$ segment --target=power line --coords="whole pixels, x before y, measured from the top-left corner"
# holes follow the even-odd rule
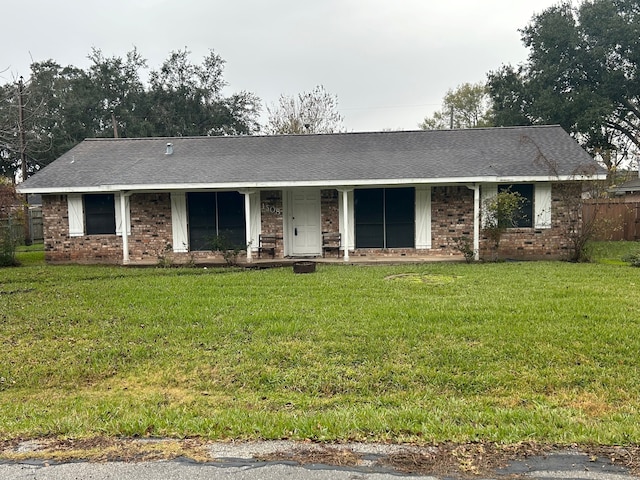
[[[388,109],[415,108],[430,107],[437,106],[441,106],[441,103],[428,103],[424,104],[417,104],[393,105],[370,106],[356,107],[338,107],[342,110],[365,110]]]

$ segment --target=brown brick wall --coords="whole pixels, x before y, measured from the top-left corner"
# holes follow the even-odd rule
[[[276,250],[275,254],[276,258],[282,258],[284,255],[283,230],[283,196],[282,191],[276,190],[262,191],[260,195],[261,221],[261,230],[262,234],[276,235],[277,239]]]
[[[221,255],[210,252],[173,253],[170,248],[172,241],[170,194],[166,193],[132,194],[130,201],[131,233],[129,237],[130,261],[136,263],[154,263],[164,256],[176,263],[183,263],[192,261],[223,260]],[[353,256],[442,256],[459,255],[455,242],[461,237],[473,238],[473,191],[463,186],[432,187],[432,250],[402,249],[359,249],[353,252]],[[45,227],[45,258],[50,262],[95,263],[122,263],[122,238],[115,235],[98,235],[75,237],[68,237],[68,216],[66,195],[44,195],[43,200],[43,216]],[[567,240],[567,223],[577,216],[564,199],[567,191],[579,196],[579,185],[554,185],[552,192],[552,227],[548,229],[527,228],[510,230],[503,235],[498,255],[502,258],[561,258],[567,255],[569,248]],[[277,259],[284,256],[283,229],[283,192],[278,190],[261,191],[260,202],[262,232],[279,236],[276,254]],[[337,232],[339,227],[338,192],[333,189],[323,189],[321,196],[321,231]],[[488,240],[481,235],[481,256],[488,259],[493,255]]]
[[[474,199],[474,191],[464,186],[432,187],[432,219],[431,223],[432,233],[432,253],[450,255],[459,253],[456,247],[457,238],[466,237],[473,239]]]
[[[159,257],[172,251],[171,201],[169,193],[147,193],[143,194],[135,194],[130,197],[130,207],[131,233],[129,237],[129,253],[131,262],[141,262],[156,261]]]
[[[339,232],[339,206],[338,191],[334,189],[325,189],[321,191],[321,231],[335,233]]]
[[[571,247],[568,238],[568,232],[571,226],[579,226],[582,216],[578,200],[581,194],[581,186],[577,184],[552,184],[551,220],[552,220],[551,228],[542,229],[530,228],[518,228],[510,229],[502,235],[497,256],[502,259],[506,258],[521,259],[561,259],[569,256]],[[491,242],[485,237],[481,235],[480,252],[482,258],[492,258],[494,254],[491,247]]]
[[[47,262],[55,263],[120,263],[122,258],[122,247],[121,238],[115,235],[97,235],[74,237],[68,236],[69,224],[67,202],[66,195],[43,195],[42,202],[44,233],[45,258]]]

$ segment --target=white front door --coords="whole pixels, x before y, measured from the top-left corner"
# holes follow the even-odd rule
[[[291,230],[290,232],[292,240],[291,244],[292,252],[292,256],[300,256],[321,255],[321,235],[320,226],[321,222],[320,203],[320,193],[319,189],[297,189],[292,192],[292,211]]]

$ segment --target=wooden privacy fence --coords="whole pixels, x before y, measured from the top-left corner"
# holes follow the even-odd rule
[[[629,202],[622,199],[600,199],[586,200],[583,204],[583,224],[588,226],[591,222],[595,222],[594,239],[606,241],[610,240],[617,241],[622,240],[635,241],[640,240],[640,202]]]
[[[24,233],[23,217],[20,215],[11,215],[7,218],[0,218],[0,238],[6,239],[8,235],[19,244],[23,244],[25,240],[24,238],[25,232]],[[29,218],[28,218],[30,230],[31,243],[43,242],[43,227],[42,210],[39,208],[34,208],[29,210]]]
[[[8,218],[0,219],[0,242],[8,242],[6,241],[21,243],[20,241],[24,235],[23,233],[24,229],[23,225],[21,221],[9,216]]]
[[[43,223],[42,212],[41,208],[33,208],[29,210],[30,231],[32,243],[42,242],[44,237],[43,234]]]

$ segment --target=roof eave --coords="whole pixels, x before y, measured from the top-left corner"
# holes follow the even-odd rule
[[[181,191],[193,189],[277,189],[303,187],[321,187],[328,188],[351,187],[361,187],[383,185],[440,185],[486,183],[514,183],[601,180],[606,179],[606,173],[597,173],[592,175],[514,176],[494,176],[423,178],[384,179],[366,179],[295,181],[291,182],[281,181],[260,182],[192,183],[146,184],[132,184],[64,187],[30,187],[24,188],[17,186],[18,192],[24,194],[60,194],[79,193],[132,191]]]

